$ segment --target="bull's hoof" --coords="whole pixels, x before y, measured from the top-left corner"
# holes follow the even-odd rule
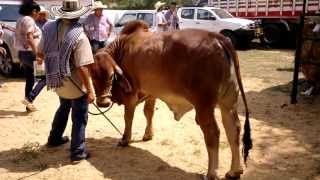
[[[232,172],[230,171],[225,174],[225,178],[227,179],[234,180],[240,179],[241,175],[243,174],[243,170],[239,170],[239,171]]]
[[[122,147],[126,147],[129,146],[129,141],[125,140],[121,140],[118,142],[118,146]]]
[[[144,141],[148,141],[153,139],[153,135],[144,135],[142,140]]]

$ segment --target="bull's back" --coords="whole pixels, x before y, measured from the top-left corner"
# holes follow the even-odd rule
[[[196,30],[184,30],[171,33],[155,34],[141,41],[141,43],[136,43],[134,50],[130,49],[132,53],[130,59],[128,56],[128,64],[132,69],[132,75],[141,90],[153,94],[174,94],[184,96],[199,94],[214,94],[218,89],[222,81],[229,76],[230,62],[226,59],[223,47],[214,34],[206,31]]]

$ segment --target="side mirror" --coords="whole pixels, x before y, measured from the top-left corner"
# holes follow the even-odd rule
[[[118,21],[115,25],[115,27],[121,27],[121,25]]]

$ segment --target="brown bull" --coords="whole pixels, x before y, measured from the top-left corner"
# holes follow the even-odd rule
[[[227,172],[226,177],[239,177],[243,172],[240,161],[240,123],[237,112],[237,101],[240,88],[246,110],[245,130],[243,140],[243,149],[245,162],[252,144],[250,134],[250,128],[248,116],[248,110],[239,70],[239,64],[236,53],[230,42],[219,34],[205,31],[192,29],[173,32],[159,33],[147,32],[147,25],[139,20],[127,25],[122,32],[122,35],[107,47],[95,54],[95,63],[92,67],[92,76],[97,96],[97,105],[102,106],[108,106],[111,101],[125,105],[125,128],[123,137],[119,144],[125,146],[130,142],[133,116],[138,103],[146,101],[144,110],[147,120],[147,125],[144,140],[152,139],[152,118],[154,110],[155,98],[159,98],[166,103],[174,114],[175,119],[179,120],[184,114],[194,108],[196,113],[195,119],[203,132],[208,153],[209,161],[207,178],[212,179],[217,179],[219,136],[220,132],[214,116],[215,106],[219,105],[222,115],[222,120],[232,152],[231,170]],[[117,74],[115,79],[113,74]]]

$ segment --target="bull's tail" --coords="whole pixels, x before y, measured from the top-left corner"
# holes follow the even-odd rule
[[[233,46],[229,41],[222,37],[220,39],[225,49],[229,56],[233,61],[234,66],[237,79],[237,81],[241,94],[245,108],[245,117],[244,132],[242,140],[243,142],[243,149],[242,151],[245,165],[249,154],[249,151],[252,147],[251,131],[249,117],[249,111],[244,90],[240,73],[239,62],[239,60],[235,50]]]

